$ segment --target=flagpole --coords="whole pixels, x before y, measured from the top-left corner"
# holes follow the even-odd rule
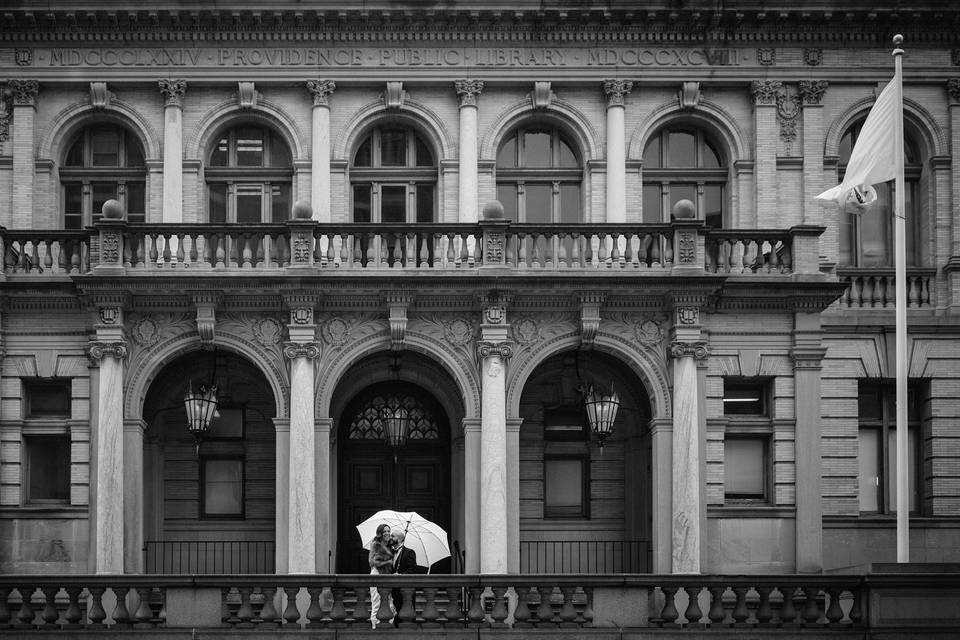
[[[904,38],[898,34],[893,37],[895,68],[894,82],[900,83],[897,94],[894,140],[895,168],[895,198],[894,221],[895,243],[895,309],[896,323],[895,327],[896,355],[896,499],[897,563],[909,562],[909,514],[910,510],[908,440],[908,408],[907,379],[908,375],[906,273],[905,192],[903,140],[902,58],[904,52],[900,47]]]

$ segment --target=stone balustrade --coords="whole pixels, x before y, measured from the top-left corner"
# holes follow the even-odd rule
[[[90,268],[90,241],[91,233],[87,231],[55,231],[47,230],[25,231],[4,230],[0,234],[0,253],[3,257],[3,274],[27,274],[33,276],[61,276],[88,272]]]
[[[960,577],[956,574],[888,574],[852,575],[774,575],[752,576],[666,575],[332,575],[298,576],[265,575],[207,576],[0,576],[0,637],[38,637],[43,630],[53,634],[75,630],[162,630],[167,638],[176,630],[248,630],[258,638],[271,630],[370,629],[370,587],[379,588],[382,598],[376,617],[385,624],[392,620],[387,597],[395,587],[404,594],[404,604],[396,615],[397,627],[415,632],[430,629],[534,629],[560,635],[606,629],[683,629],[689,631],[735,633],[740,637],[761,637],[775,628],[779,637],[792,638],[818,630],[861,638],[867,630],[902,628],[906,621],[917,624],[916,602],[922,602],[923,627],[930,631],[955,629],[960,620],[955,604],[960,593]]]
[[[837,268],[838,279],[848,287],[835,304],[842,308],[895,309],[896,288],[895,271],[892,267],[887,269],[867,268],[856,269],[848,268]],[[907,307],[912,308],[929,308],[932,300],[936,299],[934,288],[936,280],[936,268],[907,268]]]

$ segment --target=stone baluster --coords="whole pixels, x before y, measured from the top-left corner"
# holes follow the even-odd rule
[[[308,621],[307,628],[318,628],[323,626],[324,613],[320,604],[319,599],[323,591],[321,587],[316,587],[312,586],[307,588],[309,599],[309,605],[306,614]]]
[[[152,589],[149,587],[136,587],[136,591],[138,595],[138,605],[133,617],[136,620],[135,627],[140,628],[152,628],[154,624],[150,623],[153,616],[149,604],[150,596]]]
[[[40,590],[44,597],[44,607],[40,616],[44,623],[40,629],[53,629],[57,627],[56,623],[59,618],[59,612],[56,606],[56,595],[59,590],[59,587],[43,586]]]
[[[423,591],[425,602],[421,616],[423,619],[422,628],[440,628],[439,620],[439,612],[436,605],[436,601],[437,587],[425,587]]]
[[[675,601],[675,595],[679,587],[669,586],[664,586],[660,588],[663,593],[665,601],[659,617],[661,621],[659,626],[674,626],[679,617],[679,613]]]
[[[462,589],[458,586],[447,586],[445,590],[447,598],[447,606],[443,614],[444,622],[444,626],[455,627],[461,626],[463,614],[461,607]]]
[[[106,613],[102,602],[102,598],[105,591],[104,587],[90,587],[89,589],[91,600],[89,607],[88,617],[90,622],[87,626],[88,629],[100,629],[104,628],[104,621],[106,618]]]
[[[114,622],[113,628],[118,628],[123,629],[131,627],[130,615],[126,605],[126,599],[130,589],[125,586],[113,586],[112,590],[116,598],[116,603],[112,615]]]
[[[263,595],[263,605],[260,611],[259,617],[261,621],[260,628],[267,629],[271,629],[279,627],[279,616],[275,605],[275,601],[277,590],[275,587],[264,587],[262,591]]]
[[[361,624],[369,624],[370,618],[370,613],[368,601],[370,591],[369,587],[363,585],[353,587],[353,591],[356,601],[356,605],[353,612],[352,621]]]
[[[770,600],[770,595],[773,587],[765,586],[757,586],[756,590],[759,596],[759,604],[755,615],[760,626],[769,626],[773,616]]]
[[[709,588],[711,606],[708,612],[708,617],[713,625],[721,625],[726,619],[726,612],[723,603],[723,595],[727,588],[720,586],[713,586]]]
[[[683,588],[688,596],[688,604],[684,613],[688,625],[695,625],[699,624],[703,615],[698,599],[701,589],[701,585],[685,585]]]
[[[286,599],[286,603],[283,614],[283,627],[288,628],[299,628],[300,613],[297,607],[297,596],[300,590],[300,587],[293,587],[285,586],[283,589]]]
[[[65,623],[62,628],[65,630],[77,629],[82,628],[83,613],[80,608],[79,597],[83,590],[79,585],[65,588],[68,598],[68,605],[64,615]],[[0,608],[5,607],[3,592],[4,591],[0,590]],[[4,626],[2,611],[0,611],[0,629]]]
[[[840,598],[842,589],[838,587],[830,587],[827,591],[829,598],[829,605],[825,614],[829,625],[836,626],[843,618],[843,612],[840,603]]]
[[[398,627],[403,628],[415,628],[417,615],[415,604],[415,599],[416,589],[411,586],[402,586],[400,589],[403,599],[403,603],[400,609],[397,611],[396,618],[398,622]]]
[[[333,628],[346,628],[347,613],[344,600],[346,591],[346,588],[341,586],[335,586],[331,588],[331,593],[333,600],[329,614],[331,622],[330,625]]]
[[[749,611],[746,598],[747,597],[748,587],[737,585],[731,587],[735,595],[735,604],[731,616],[734,622],[734,626],[744,626],[749,616]]]
[[[506,628],[507,626],[505,622],[508,612],[506,600],[506,595],[507,587],[504,585],[493,585],[491,589],[493,596],[493,607],[491,613],[492,620],[491,625],[492,628]]]
[[[794,598],[795,588],[791,586],[781,586],[779,589],[782,595],[783,601],[780,611],[780,619],[782,624],[796,623],[797,613],[794,603]]]
[[[479,628],[485,619],[485,614],[483,606],[483,589],[480,585],[473,584],[468,588],[469,594],[469,608],[466,615],[468,628]]]
[[[540,627],[551,625],[553,621],[553,609],[550,601],[553,590],[553,585],[541,585],[536,588],[539,594],[539,604],[536,611],[536,625]]]
[[[820,609],[818,599],[819,593],[819,589],[812,587],[803,588],[805,600],[805,604],[802,616],[806,625],[813,625],[817,623],[820,617]]]
[[[519,586],[515,588],[517,596],[517,604],[514,613],[514,628],[527,628],[532,627],[531,614],[528,603],[532,588],[528,586]]]
[[[573,598],[576,590],[576,586],[562,585],[560,589],[562,596],[562,603],[559,615],[560,621],[560,626],[569,628],[576,627],[575,621],[577,617],[577,614],[573,604]]]

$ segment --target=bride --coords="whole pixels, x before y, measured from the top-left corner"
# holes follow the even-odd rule
[[[392,545],[391,529],[388,524],[384,523],[377,526],[375,538],[370,542],[368,560],[370,567],[370,573],[375,575],[392,573],[394,563],[395,549]],[[379,621],[377,616],[381,603],[379,590],[375,587],[370,587],[371,603],[370,617],[372,628],[376,628]],[[393,601],[389,603],[391,611],[393,611]]]

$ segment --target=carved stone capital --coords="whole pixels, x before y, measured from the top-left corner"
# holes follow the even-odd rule
[[[36,102],[36,98],[39,92],[39,83],[35,80],[13,79],[8,82],[8,87],[12,96],[14,106],[35,106]]]
[[[320,342],[311,341],[313,342],[284,342],[283,351],[284,356],[291,360],[302,357],[312,359],[319,357],[321,353]]]
[[[947,81],[946,87],[949,99],[952,104],[960,103],[960,78],[952,78]]]
[[[826,80],[801,80],[798,84],[798,88],[802,101],[802,105],[817,105],[821,104],[822,99],[825,94],[829,84]]]
[[[513,356],[513,345],[509,342],[501,342],[479,341],[477,344],[477,357],[481,360],[491,357],[498,357],[505,360]]]
[[[455,89],[459,99],[459,106],[476,106],[478,98],[484,87],[484,81],[475,79],[460,79],[455,81]]]
[[[691,357],[699,361],[704,361],[709,355],[709,351],[706,342],[699,341],[697,342],[687,342],[675,341],[670,344],[670,349],[669,353],[672,358],[678,359],[686,357]]]
[[[313,102],[313,106],[329,106],[329,98],[336,89],[336,85],[334,81],[330,80],[307,80],[306,86],[312,97]]]
[[[795,370],[803,369],[808,370],[820,370],[822,367],[822,361],[826,354],[826,348],[805,348],[801,349],[793,349],[790,354],[793,361]]]
[[[176,106],[182,108],[185,92],[187,88],[187,84],[186,80],[180,79],[162,79],[158,81],[158,85],[165,102],[165,106]]]
[[[117,359],[126,359],[128,352],[127,347],[125,342],[119,341],[108,342],[104,341],[90,341],[87,346],[87,356],[93,366],[98,366],[104,357],[111,357]]]
[[[783,86],[782,82],[774,80],[755,80],[751,82],[750,89],[755,101],[755,105],[776,105],[777,101],[777,97]]]
[[[607,98],[607,107],[618,106],[625,106],[625,96],[630,93],[633,85],[632,81],[613,79],[608,79],[603,82],[603,89],[604,93]]]

